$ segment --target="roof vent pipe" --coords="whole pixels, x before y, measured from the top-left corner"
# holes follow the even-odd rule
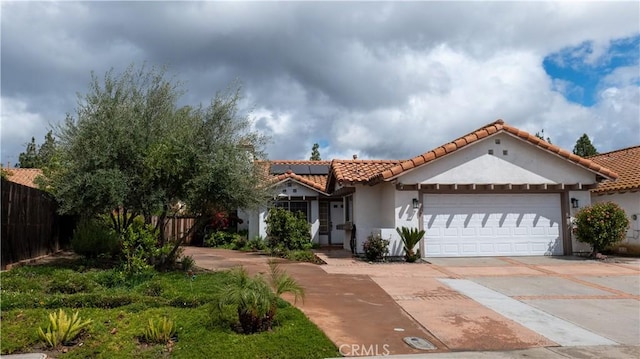
[[[353,156],[353,160],[357,160],[358,156],[359,155],[355,154]]]

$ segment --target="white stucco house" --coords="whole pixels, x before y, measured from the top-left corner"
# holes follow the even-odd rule
[[[616,181],[612,181],[606,180],[599,184],[595,189],[591,190],[591,199],[592,203],[599,202],[606,202],[610,201],[618,204],[626,213],[630,223],[630,227],[627,233],[626,241],[630,243],[640,244],[640,146],[634,146],[590,157],[589,159],[596,163],[615,171],[619,176]]]
[[[591,191],[603,181],[614,181],[618,176],[615,172],[591,160],[580,157],[498,120],[429,151],[407,160],[270,161],[269,172],[274,180],[274,205],[305,213],[311,225],[313,241],[323,245],[337,245],[361,254],[363,244],[372,233],[390,239],[391,255],[402,256],[402,244],[394,228],[403,226],[422,228],[427,232],[419,247],[423,257],[505,256],[526,255],[557,255],[570,254],[581,250],[571,233],[571,217],[579,208],[591,203]],[[265,218],[268,208],[257,211],[239,213],[251,238],[257,235],[266,236]]]

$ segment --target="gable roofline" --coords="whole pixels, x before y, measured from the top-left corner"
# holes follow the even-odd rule
[[[619,175],[616,181],[612,181],[606,180],[598,184],[596,188],[591,190],[592,194],[602,195],[607,194],[631,192],[635,192],[640,190],[640,145],[629,147],[611,151],[589,157],[589,159],[597,163],[615,170]]]
[[[309,180],[308,179],[296,174],[291,171],[287,171],[286,173],[274,176],[275,182],[270,186],[272,187],[287,181],[288,180],[292,180],[299,183],[304,186],[312,190],[328,196],[329,194],[326,192],[324,187],[317,183]]]
[[[501,132],[504,132],[536,146],[548,152],[578,165],[607,179],[614,180],[619,176],[614,172],[588,159],[576,155],[515,127],[505,124],[503,120],[499,119],[498,120],[469,133],[441,146],[405,161],[393,167],[382,172],[375,177],[371,182],[391,181],[408,172],[465,147],[475,143],[485,138]]]

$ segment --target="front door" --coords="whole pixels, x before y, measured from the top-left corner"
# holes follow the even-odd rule
[[[345,235],[344,230],[335,228],[340,224],[344,223],[344,206],[342,201],[333,201],[329,203],[330,221],[330,225],[331,229],[330,236],[330,244],[335,245],[339,245],[343,244]]]

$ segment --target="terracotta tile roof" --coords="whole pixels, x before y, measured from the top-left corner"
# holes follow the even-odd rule
[[[505,132],[509,133],[568,160],[610,179],[618,178],[616,173],[591,160],[580,157],[555,145],[549,143],[531,134],[504,123],[502,120],[498,120],[448,143],[399,164],[383,171],[375,179],[376,181],[392,179],[406,171],[418,167],[462,148],[484,138],[499,132]]]
[[[593,189],[592,192],[599,193],[633,191],[640,190],[640,145],[597,155],[589,158],[592,161],[602,166],[612,169],[618,173],[618,177],[616,181],[605,180],[599,184],[597,188]]]
[[[308,186],[316,190],[326,193],[327,182],[329,175],[311,175],[305,174],[301,175],[297,174],[290,170],[282,174],[272,175],[269,174],[269,169],[271,165],[330,165],[331,161],[320,161],[298,160],[272,160],[270,161],[261,161],[261,165],[263,166],[266,176],[277,183],[288,179],[292,179]]]
[[[374,178],[384,171],[399,164],[401,160],[333,160],[331,163],[331,169],[333,174],[338,182],[346,182],[350,183],[367,182]]]
[[[26,168],[7,168],[6,170],[8,173],[7,180],[26,186],[34,188],[39,188],[34,182],[36,177],[43,174],[42,170],[38,169]]]
[[[286,173],[275,176],[277,182],[280,182],[290,178],[306,185],[318,191],[325,192],[328,175],[298,175],[290,171]]]

